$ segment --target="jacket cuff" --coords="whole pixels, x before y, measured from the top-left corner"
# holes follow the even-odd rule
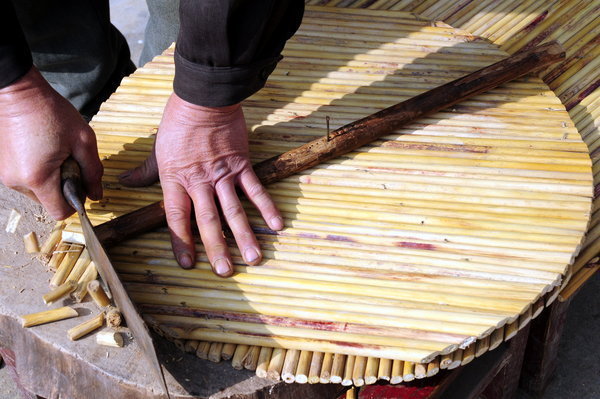
[[[261,89],[281,58],[281,56],[259,61],[249,65],[230,67],[213,67],[194,63],[181,56],[176,49],[175,54],[175,67],[174,92],[181,98],[193,104],[209,107],[221,107],[239,103]]]

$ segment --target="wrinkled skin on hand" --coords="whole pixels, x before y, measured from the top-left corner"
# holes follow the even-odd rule
[[[27,74],[12,84],[0,90],[0,181],[8,187],[16,190],[41,203],[54,219],[61,220],[75,212],[63,198],[60,181],[60,169],[63,162],[71,155],[81,167],[84,188],[90,198],[97,200],[102,197],[101,179],[103,171],[98,155],[94,132],[70,103],[61,96],[50,86],[36,69],[32,68]]]
[[[276,230],[283,228],[283,221],[275,205],[253,171],[249,158],[247,128],[240,104],[218,108],[203,107],[189,103],[172,94],[165,109],[155,144],[155,157],[150,156],[143,166],[121,175],[121,183],[132,186],[146,185],[155,181],[157,167],[163,191],[167,220],[171,234],[173,250],[179,264],[186,269],[192,267],[195,261],[195,254],[190,219],[192,204],[200,233],[209,260],[215,273],[224,277],[233,274],[232,261],[224,238],[216,200],[220,205],[224,217],[234,236],[237,245],[246,263],[253,265],[259,263],[262,257],[261,252],[236,192],[236,187],[241,188],[247,197],[257,208],[270,228]]]

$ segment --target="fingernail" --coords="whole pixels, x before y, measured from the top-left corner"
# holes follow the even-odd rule
[[[274,230],[281,230],[284,226],[283,220],[281,217],[277,216],[270,219],[270,227]]]
[[[188,269],[192,267],[193,265],[192,259],[190,255],[186,253],[187,254],[182,254],[179,258],[179,264],[184,268]]]
[[[232,268],[230,263],[228,259],[224,258],[219,258],[221,259],[218,259],[213,262],[213,266],[216,273],[217,274],[221,276],[227,276],[231,274]]]
[[[259,255],[256,249],[252,248],[249,248],[245,250],[244,254],[244,258],[247,263],[251,263],[255,261],[259,258]]]

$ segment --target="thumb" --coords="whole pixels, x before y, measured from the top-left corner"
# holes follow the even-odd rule
[[[127,171],[120,175],[119,176],[119,182],[125,186],[132,187],[140,187],[152,185],[159,180],[159,176],[157,163],[154,148],[151,153],[142,165]]]

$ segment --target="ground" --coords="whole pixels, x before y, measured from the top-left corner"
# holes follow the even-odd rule
[[[600,336],[595,333],[600,327],[600,277],[598,273],[582,290],[575,298],[571,305],[563,338],[561,342],[558,365],[555,375],[543,397],[545,399],[590,399],[600,397],[600,357],[598,353],[600,346]],[[112,10],[113,22],[126,36],[132,52],[132,60],[137,64],[143,43],[143,32],[148,14],[144,0],[110,0]],[[14,384],[10,377],[6,368],[0,368],[0,399],[14,399],[19,397]],[[4,228],[10,210],[0,206],[0,227]],[[529,397],[523,392],[519,392],[518,399],[526,399]],[[0,252],[0,257],[4,259],[6,248]]]

